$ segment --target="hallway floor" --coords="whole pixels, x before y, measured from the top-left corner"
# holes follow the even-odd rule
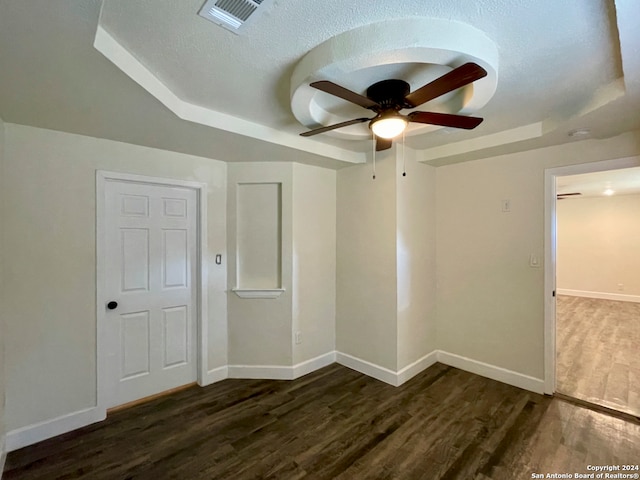
[[[634,415],[640,415],[640,303],[625,302],[559,295],[557,299],[557,392]]]

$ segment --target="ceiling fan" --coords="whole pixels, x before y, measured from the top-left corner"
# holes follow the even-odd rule
[[[570,193],[561,193],[557,194],[557,200],[561,200],[567,198],[569,198],[575,196],[579,196],[583,194],[579,192],[572,192]]]
[[[470,62],[463,65],[410,93],[410,86],[406,81],[395,79],[384,80],[371,85],[366,92],[366,97],[329,81],[324,80],[310,83],[310,86],[373,111],[377,114],[372,118],[359,118],[315,129],[302,133],[303,138],[351,125],[367,122],[376,137],[376,150],[381,151],[391,147],[393,138],[403,132],[409,122],[428,124],[467,129],[474,129],[484,120],[481,118],[441,113],[414,111],[405,116],[399,112],[403,109],[414,108],[440,96],[469,84],[487,75],[486,70],[477,64]]]

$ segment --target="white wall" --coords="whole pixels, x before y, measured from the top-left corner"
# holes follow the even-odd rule
[[[417,153],[408,148],[403,158],[402,146],[378,155],[376,179],[372,180],[372,164],[360,165],[338,171],[338,195],[337,334],[337,350],[395,372],[419,360],[437,349],[436,334],[436,201],[435,168],[417,162]],[[407,177],[402,175],[406,164]]]
[[[242,162],[228,165],[228,238],[230,263],[228,274],[229,290],[228,311],[229,333],[229,362],[231,366],[289,367],[333,351],[335,347],[336,204],[336,173],[332,170],[286,162]],[[274,299],[239,298],[231,289],[238,286],[244,289],[274,288],[279,285],[246,284],[238,285],[239,267],[250,270],[261,265],[271,270],[278,270],[272,261],[264,262],[264,257],[273,257],[272,248],[266,253],[262,248],[262,239],[272,237],[274,222],[263,223],[261,206],[256,206],[254,213],[247,211],[238,201],[239,192],[261,187],[266,184],[280,184],[281,195],[280,232],[281,253],[280,278],[284,293]],[[252,241],[241,238],[242,230],[250,233]],[[295,344],[295,334],[301,332],[302,343]],[[256,265],[246,265],[247,261]]]
[[[590,140],[437,168],[437,276],[438,280],[437,337],[439,348],[448,352],[542,379],[544,363],[544,268],[529,268],[529,254],[535,254],[542,262],[544,250],[544,168],[633,156],[640,152],[640,134],[635,132],[604,140]],[[511,213],[501,213],[502,199],[511,199]]]
[[[2,216],[5,232],[2,256],[4,279],[3,305],[6,323],[7,428],[12,430],[90,407],[96,405],[95,230],[95,170],[99,169],[202,182],[208,184],[208,242],[209,258],[207,263],[209,294],[209,369],[226,364],[226,267],[213,264],[214,254],[226,252],[226,164],[208,159],[110,141],[15,125],[7,123]]]
[[[337,226],[336,343],[338,351],[395,371],[397,366],[396,231],[396,167],[394,151],[388,151],[378,155],[376,180],[372,180],[371,164],[354,166],[339,170],[337,176]]]
[[[436,200],[435,168],[415,161],[416,152],[407,148],[405,162],[398,155],[396,177],[397,189],[397,276],[398,370],[418,360],[436,349],[436,234],[435,230]],[[407,176],[402,176],[403,163],[406,163]]]
[[[293,164],[293,330],[294,336],[293,363],[297,364],[335,350],[336,274],[336,171],[298,164]],[[295,345],[295,334],[300,331],[302,343]]]
[[[563,200],[557,203],[557,289],[637,296],[640,300],[640,194],[577,198]]]
[[[5,425],[5,359],[4,355],[5,347],[5,325],[6,315],[0,316],[0,476],[1,478],[6,456],[5,441],[6,434]],[[5,186],[4,173],[4,157],[5,135],[5,125],[0,117],[0,193],[4,190]],[[3,250],[4,222],[5,224],[2,206],[3,198],[0,194],[0,253]],[[2,259],[2,255],[0,254],[0,305],[5,305],[4,292],[4,279]]]
[[[229,287],[228,300],[229,365],[291,366],[293,357],[292,348],[292,218],[293,163],[281,162],[245,162],[228,164],[228,234],[229,256],[228,283]],[[254,299],[240,298],[229,290],[238,286],[237,251],[238,240],[237,236],[238,218],[237,192],[238,184],[250,184],[253,183],[281,183],[281,248],[282,252],[281,283],[285,291],[280,297],[273,299]],[[242,285],[242,288],[251,288],[253,285]]]

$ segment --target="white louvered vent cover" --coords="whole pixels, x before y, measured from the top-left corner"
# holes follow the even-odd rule
[[[237,34],[258,17],[260,13],[265,11],[267,7],[273,0],[207,0],[199,12],[199,15]]]

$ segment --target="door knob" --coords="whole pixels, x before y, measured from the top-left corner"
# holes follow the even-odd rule
[[[107,303],[107,307],[109,310],[113,310],[117,308],[118,304],[116,301],[111,301]]]

